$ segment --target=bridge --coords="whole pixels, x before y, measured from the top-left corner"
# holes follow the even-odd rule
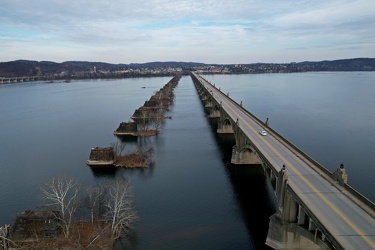
[[[14,83],[23,82],[35,81],[38,80],[39,77],[36,76],[32,77],[22,76],[24,77],[0,77],[0,84]]]
[[[342,164],[334,173],[330,172],[275,131],[269,126],[268,117],[265,123],[261,121],[229,97],[229,93],[224,93],[195,72],[190,74],[201,99],[205,106],[209,111],[209,117],[218,120],[217,133],[232,133],[236,139],[232,151],[231,164],[257,164],[262,166],[275,198],[277,206],[275,214],[271,216],[266,244],[275,249],[375,249],[375,204],[347,184],[347,177],[345,168]],[[260,135],[261,130],[266,131],[267,135]]]

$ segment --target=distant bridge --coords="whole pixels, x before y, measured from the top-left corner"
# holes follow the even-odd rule
[[[209,117],[218,119],[217,133],[229,133],[234,134],[236,144],[233,146],[231,164],[261,164],[273,189],[277,203],[277,211],[270,219],[269,229],[266,244],[276,249],[375,249],[375,205],[347,184],[347,177],[344,166],[340,166],[335,172],[331,173],[317,162],[269,127],[268,120],[264,123],[242,107],[242,103],[238,104],[222,92],[199,75],[192,72],[191,76],[199,94],[205,106],[209,111]],[[265,130],[267,135],[263,136],[258,131]]]
[[[0,77],[0,84],[14,83],[23,82],[36,81],[40,78],[37,76],[30,77],[26,76],[22,76],[24,77]]]

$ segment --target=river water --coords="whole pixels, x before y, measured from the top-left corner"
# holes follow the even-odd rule
[[[215,125],[208,120],[190,77],[182,77],[175,91],[175,101],[168,112],[173,118],[165,121],[158,136],[126,142],[128,149],[154,147],[154,164],[146,170],[119,170],[114,173],[93,172],[85,163],[93,146],[107,146],[118,140],[112,133],[121,121],[129,121],[134,110],[142,105],[156,91],[169,81],[170,77],[86,81],[58,82],[48,84],[40,82],[0,85],[0,225],[12,222],[16,213],[35,208],[40,204],[40,186],[52,177],[64,176],[73,177],[85,184],[112,180],[116,176],[120,176],[132,182],[139,219],[130,238],[125,244],[128,249],[263,249],[268,225],[268,218],[273,212],[273,202],[269,195],[261,169],[229,165],[231,141],[226,138],[218,137],[214,131]],[[374,201],[375,195],[372,187],[375,176],[373,146],[375,142],[374,72],[278,74],[252,75],[210,75],[204,76],[237,101],[263,121],[268,117],[273,128],[330,170],[335,170],[342,162],[346,166],[350,184]]]

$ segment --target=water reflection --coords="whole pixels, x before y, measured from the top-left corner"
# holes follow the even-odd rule
[[[116,173],[116,167],[112,166],[90,166],[91,171],[94,177],[99,178],[111,176],[114,176]]]
[[[216,134],[218,119],[210,119],[209,124],[218,144],[222,157],[222,159],[225,164],[225,170],[229,181],[230,181],[235,198],[240,209],[240,213],[245,223],[251,239],[258,239],[253,242],[254,249],[272,249],[264,244],[265,243],[268,231],[269,217],[275,212],[275,208],[273,204],[269,187],[262,165],[234,165],[230,163],[232,154],[232,149],[235,144],[235,139],[233,134]]]
[[[127,142],[135,142],[135,144],[138,140],[138,137],[130,135],[113,135],[122,142],[126,143]]]
[[[227,173],[239,206],[248,231],[252,239],[258,239],[254,243],[255,249],[262,249],[267,247],[263,244],[266,240],[268,229],[269,217],[275,212],[269,199],[269,195],[263,170],[261,165],[244,165],[238,166],[230,164],[227,167]]]
[[[153,176],[155,169],[155,162],[153,162],[146,168],[135,168],[137,169],[129,168],[118,168],[116,174],[116,175],[121,176],[124,178],[128,178],[131,176],[136,176],[141,179],[144,180],[151,178]]]

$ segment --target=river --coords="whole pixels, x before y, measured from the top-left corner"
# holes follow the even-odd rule
[[[273,204],[268,192],[266,183],[260,169],[227,165],[230,155],[230,142],[216,135],[213,124],[208,121],[190,77],[182,77],[175,91],[175,101],[166,114],[173,117],[165,121],[158,136],[125,143],[128,149],[139,147],[154,147],[154,164],[146,170],[120,170],[113,174],[93,172],[85,163],[93,146],[107,146],[118,140],[112,133],[122,121],[129,121],[134,110],[142,105],[156,91],[169,81],[171,77],[74,81],[69,83],[57,82],[49,84],[41,82],[0,85],[0,142],[0,225],[12,222],[16,213],[35,208],[42,203],[40,199],[40,186],[52,177],[64,176],[73,177],[85,184],[110,181],[118,175],[132,182],[139,219],[129,240],[125,243],[128,249],[263,249],[268,225],[268,218],[273,212]],[[242,101],[245,108],[263,120],[269,118],[271,127],[288,139],[330,170],[336,169],[341,163],[345,164],[349,177],[349,184],[371,199],[375,200],[372,183],[375,177],[373,146],[375,139],[374,83],[375,72],[334,72],[329,73],[275,74],[253,75],[206,75],[205,77],[237,101]]]

